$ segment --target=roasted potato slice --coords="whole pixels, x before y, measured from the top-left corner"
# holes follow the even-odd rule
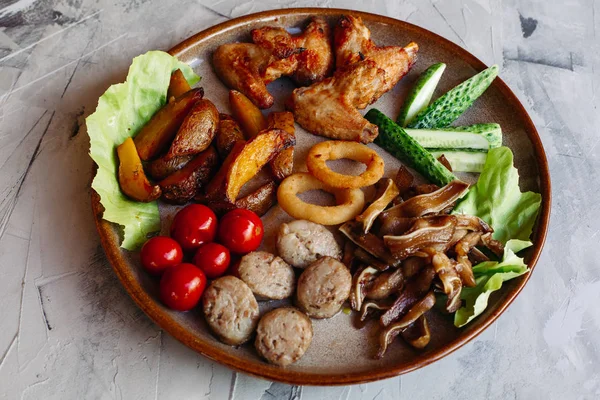
[[[218,161],[218,156],[215,148],[211,146],[198,155],[181,169],[175,172],[159,182],[163,195],[163,199],[170,202],[180,204],[187,202],[197,194],[199,188],[208,182],[217,167]]]
[[[246,142],[244,141],[236,141],[229,154],[221,164],[221,166],[210,182],[205,187],[204,194],[197,197],[197,200],[201,202],[210,202],[225,201],[225,186],[229,168],[236,159],[237,155],[243,150]]]
[[[218,152],[221,158],[224,158],[228,155],[236,141],[245,140],[243,132],[237,122],[228,114],[220,114],[219,128],[217,131],[214,142]]]
[[[185,118],[196,102],[203,98],[203,88],[197,88],[187,92],[159,110],[140,131],[135,138],[134,141],[140,158],[145,161],[155,158],[172,141]]]
[[[246,196],[239,199],[234,203],[237,208],[242,208],[250,210],[260,216],[264,215],[277,201],[277,184],[271,181],[261,186],[251,193]]]
[[[174,157],[197,154],[208,148],[212,141],[218,128],[219,122],[219,115],[218,111],[212,102],[206,99],[198,100],[185,118],[165,156],[166,161]]]
[[[170,102],[192,89],[180,69],[178,69],[172,73],[168,90],[167,94],[167,98],[169,102]]]
[[[150,202],[157,199],[161,194],[161,190],[159,186],[150,184],[144,172],[142,164],[134,143],[131,138],[127,138],[122,144],[117,147],[117,152],[119,160],[119,168],[118,175],[120,187],[124,194],[134,200],[141,202]]]
[[[270,163],[271,169],[275,178],[280,181],[292,174],[293,170],[294,147],[293,146],[280,152]],[[267,120],[267,125],[268,129],[281,129],[295,137],[295,131],[294,118],[292,112],[273,112],[268,115]]]
[[[235,202],[242,187],[261,170],[263,166],[276,156],[279,152],[291,146],[295,145],[295,138],[284,130],[276,129],[262,131],[254,138],[245,143],[243,149],[234,155],[234,159],[228,167],[225,185],[225,196],[228,201]]]
[[[194,155],[188,155],[184,156],[175,157],[167,161],[164,156],[154,160],[145,165],[145,170],[150,177],[156,180],[162,180],[176,171],[182,168],[190,161],[194,158]]]
[[[251,210],[259,216],[263,215],[276,203],[277,197],[277,184],[272,181],[261,186],[251,193],[246,196],[241,198],[234,203],[222,200],[223,201],[212,201],[206,202],[206,205],[214,211],[219,217],[234,209],[241,208]]]
[[[240,125],[247,139],[252,139],[262,130],[266,129],[267,125],[266,121],[260,109],[243,94],[235,90],[231,90],[229,93],[229,100],[233,115]]]

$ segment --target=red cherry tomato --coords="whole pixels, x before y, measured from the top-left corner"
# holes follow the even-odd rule
[[[191,204],[179,211],[176,215],[171,226],[171,237],[177,241],[185,251],[189,251],[194,250],[204,243],[212,242],[214,240],[217,228],[217,217],[211,209],[203,205],[197,204]]]
[[[263,225],[261,220],[254,212],[244,209],[237,209],[229,212],[223,216],[219,224],[218,237],[219,242],[228,248],[232,252],[238,254],[244,254],[255,250],[260,246],[264,233]]]
[[[143,246],[140,254],[142,266],[149,272],[153,274],[159,274],[169,267],[173,267],[181,263],[183,258],[183,252],[181,246],[174,240],[168,237],[159,236],[149,239]]]
[[[159,287],[160,297],[161,301],[170,308],[179,311],[187,311],[195,307],[199,301],[205,288],[207,279],[204,273],[194,265],[189,263],[182,263],[174,267],[166,269],[162,276]]]
[[[209,279],[213,279],[222,276],[228,268],[231,259],[229,250],[221,244],[215,243],[208,243],[199,247],[193,259],[193,263],[204,272]]]

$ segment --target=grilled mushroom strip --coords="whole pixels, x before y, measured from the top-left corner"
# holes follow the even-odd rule
[[[376,198],[361,215],[357,216],[355,219],[362,224],[362,232],[366,234],[369,232],[377,216],[385,210],[385,209],[394,198],[399,195],[399,191],[393,180],[388,178],[382,178],[375,185],[377,191]]]
[[[431,261],[432,265],[443,286],[443,291],[448,297],[446,305],[446,310],[451,313],[459,309],[461,304],[460,295],[462,288],[462,282],[455,268],[454,263],[447,255],[429,248],[425,250],[432,256]]]
[[[382,358],[388,347],[395,337],[416,321],[434,306],[435,302],[435,295],[431,289],[424,297],[414,304],[401,320],[389,326],[380,333],[380,347],[376,357],[378,358]]]
[[[380,273],[366,291],[366,298],[376,300],[381,300],[386,298],[392,294],[397,292],[402,289],[404,282],[404,276],[401,268],[398,268],[392,271],[387,271]]]
[[[351,308],[356,311],[360,311],[364,300],[367,289],[373,282],[377,278],[378,270],[369,266],[367,266],[358,270],[353,276],[351,292],[350,293],[350,300]]]
[[[355,250],[357,249],[356,245],[352,242],[350,241],[346,241],[344,247],[343,251],[342,262],[347,268],[351,269],[354,263],[355,257]]]
[[[493,232],[493,229],[484,221],[480,217],[462,214],[453,215],[457,218],[457,229],[464,229],[470,231],[479,231],[483,233]]]
[[[384,262],[386,265],[393,266],[399,265],[400,261],[394,257],[386,247],[383,240],[371,233],[362,233],[362,224],[356,221],[348,221],[338,229],[353,242],[370,254]]]
[[[382,236],[389,235],[395,236],[404,234],[413,225],[417,218],[398,217],[392,216],[388,216],[385,218],[378,218],[381,225],[378,230],[378,234]]]
[[[414,177],[410,171],[403,165],[401,165],[395,177],[395,182],[398,188],[401,195],[405,192],[409,190],[413,185]]]
[[[387,218],[392,216],[401,217],[419,217],[428,214],[440,212],[452,204],[465,193],[469,186],[468,184],[459,180],[454,180],[447,185],[433,192],[426,194],[418,195],[409,199],[402,203],[387,210],[382,214],[382,218]]]
[[[476,284],[472,269],[472,264],[469,259],[468,255],[472,248],[477,245],[482,235],[482,232],[470,232],[463,237],[455,246],[456,260],[457,260],[456,269],[464,285],[470,287],[476,286]]]
[[[383,326],[388,326],[401,317],[421,299],[430,290],[431,284],[435,276],[435,272],[432,266],[427,266],[411,279],[407,281],[404,289],[390,308],[381,316],[380,321]]]
[[[391,306],[390,302],[382,301],[370,300],[363,302],[360,316],[360,321],[365,321],[370,312],[375,311],[384,311],[388,310]]]
[[[413,256],[414,257],[409,257],[403,261],[401,266],[405,279],[409,279],[416,275],[424,266],[428,264],[428,260],[426,258]]]
[[[482,262],[490,261],[489,257],[476,247],[473,247],[469,253],[468,256],[469,256],[469,260],[474,264],[478,264]]]
[[[429,326],[425,315],[422,315],[417,321],[401,332],[403,339],[413,347],[419,349],[425,348],[431,339]]]
[[[495,254],[498,258],[502,259],[504,252],[504,247],[502,243],[492,238],[492,233],[486,233],[481,236],[480,241],[482,245],[486,247]]]
[[[423,249],[429,247],[433,247],[437,248],[441,247],[445,248],[452,238],[455,230],[456,222],[456,217],[449,215],[444,215],[440,216],[435,216],[427,218],[420,218],[414,223],[412,228],[404,234],[399,236],[384,236],[384,242],[394,257],[401,260],[405,259],[410,256],[417,254]]]
[[[375,268],[380,271],[384,271],[391,267],[390,265],[376,258],[372,255],[361,248],[357,247],[354,253],[355,257],[360,261],[365,264]]]

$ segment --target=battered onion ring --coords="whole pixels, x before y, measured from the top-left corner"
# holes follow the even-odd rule
[[[329,187],[308,173],[300,172],[289,176],[283,180],[278,189],[277,196],[278,202],[281,208],[294,218],[299,219],[304,219],[324,225],[336,225],[349,221],[361,213],[365,204],[364,195],[361,189],[336,189]],[[335,195],[337,206],[321,206],[307,203],[300,199],[297,194],[305,192],[311,190],[322,190]]]
[[[306,162],[309,172],[319,180],[334,188],[343,189],[360,188],[374,184],[384,175],[384,161],[376,152],[365,145],[356,142],[346,141],[324,141],[313,146],[309,151]],[[341,174],[333,171],[326,165],[326,161],[342,159],[344,158],[354,160],[367,165],[367,169],[361,174],[357,176]]]

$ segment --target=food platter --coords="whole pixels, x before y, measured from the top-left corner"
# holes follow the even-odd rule
[[[479,334],[503,312],[523,288],[531,273],[506,283],[501,290],[493,295],[486,311],[465,328],[455,328],[451,319],[434,313],[428,321],[434,334],[426,350],[415,350],[397,341],[389,350],[384,359],[373,360],[377,331],[374,323],[357,330],[351,316],[341,312],[332,318],[313,322],[314,336],[313,343],[299,362],[284,368],[269,364],[258,358],[250,344],[234,348],[219,342],[210,332],[200,311],[194,310],[184,313],[168,310],[158,299],[157,281],[145,273],[140,266],[138,254],[121,249],[118,227],[102,219],[102,207],[96,192],[92,196],[92,207],[103,247],[115,272],[132,298],[145,313],[162,328],[187,346],[209,358],[242,372],[272,380],[293,384],[326,385],[353,384],[387,378],[425,366],[449,354]],[[210,63],[212,53],[220,44],[247,40],[251,29],[271,24],[292,28],[301,26],[310,16],[319,15],[332,22],[341,16],[350,14],[360,16],[371,31],[373,39],[383,45],[404,45],[413,40],[420,45],[419,61],[408,75],[393,89],[376,102],[377,109],[395,116],[410,85],[425,68],[435,62],[445,62],[448,68],[438,90],[445,91],[485,68],[484,64],[465,50],[437,35],[414,25],[383,16],[347,10],[313,8],[268,11],[239,18],[217,25],[195,35],[172,48],[169,53],[190,66],[201,76],[206,98],[214,102],[219,110],[228,110],[227,89],[220,81]],[[525,259],[532,271],[542,250],[548,225],[550,210],[550,179],[545,154],[535,127],[518,99],[501,79],[496,79],[482,97],[459,121],[464,124],[492,121],[499,123],[504,131],[503,144],[513,151],[515,165],[520,173],[521,190],[532,190],[542,195],[542,206],[532,235],[533,247],[526,251]],[[279,224],[293,219],[276,206],[262,217],[266,232],[263,248],[272,252],[275,246],[274,232]],[[306,171],[305,161],[309,148],[324,139],[307,133],[298,126],[294,171]],[[294,88],[292,82],[277,80],[268,86],[276,100],[272,110],[283,111],[284,101]],[[400,164],[394,157],[371,143],[385,161],[385,176],[391,177]],[[162,230],[165,234],[178,207],[161,205]],[[345,173],[361,173],[360,167],[347,162],[339,166]],[[277,306],[276,302],[262,303],[261,311]],[[473,177],[465,175],[464,180],[474,182]]]

